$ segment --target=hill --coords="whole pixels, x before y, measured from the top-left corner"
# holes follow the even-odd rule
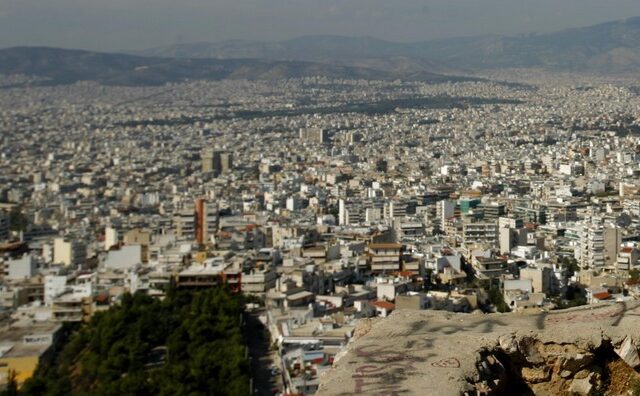
[[[437,55],[439,59],[456,64],[477,69],[488,68],[544,68],[552,70],[575,72],[618,73],[637,72],[640,65],[640,18],[632,18],[626,20],[611,22],[582,28],[570,29],[554,33],[525,35],[512,37],[485,37],[438,41],[425,44],[427,51]]]
[[[636,72],[640,65],[640,17],[551,33],[513,36],[492,36],[470,37],[408,43],[393,42],[367,37],[310,36],[274,43],[236,40],[213,43],[180,44],[144,50],[137,53],[149,56],[204,58],[242,58],[251,57],[268,59],[310,61],[347,66],[364,66],[386,71],[401,70],[408,72],[428,71],[442,73],[458,73],[468,70],[477,70],[497,68],[543,68],[559,71],[611,73]]]
[[[19,74],[42,77],[48,79],[47,84],[66,84],[78,81],[94,81],[107,85],[160,85],[170,82],[178,82],[190,80],[258,79],[276,79],[318,76],[333,78],[358,79],[389,79],[404,78],[408,74],[387,72],[364,67],[352,67],[300,61],[287,61],[256,59],[203,59],[148,57],[134,55],[96,52],[42,47],[16,47],[0,50],[0,74],[12,75]],[[411,79],[427,81],[459,80],[463,77],[447,76],[424,72],[411,74]]]

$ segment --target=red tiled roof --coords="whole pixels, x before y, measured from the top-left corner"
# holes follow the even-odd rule
[[[593,294],[593,298],[595,298],[601,300],[607,299],[610,298],[610,295],[608,291],[603,291],[605,292],[601,292]]]
[[[393,310],[395,307],[396,306],[392,303],[385,301],[376,301],[372,304],[378,308],[381,308],[389,310]]]

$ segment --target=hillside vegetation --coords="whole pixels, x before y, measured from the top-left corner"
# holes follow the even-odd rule
[[[216,288],[194,293],[171,290],[163,302],[141,294],[125,295],[120,305],[95,316],[90,323],[74,333],[62,351],[49,367],[40,367],[34,377],[26,382],[20,391],[20,395],[131,395],[240,395],[249,393],[249,367],[245,355],[245,343],[242,330],[243,297],[230,294],[226,289]]]

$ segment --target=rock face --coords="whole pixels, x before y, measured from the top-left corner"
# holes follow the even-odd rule
[[[503,367],[508,365],[511,369],[510,373],[497,372],[483,376],[478,382],[475,377],[470,381],[476,391],[482,391],[489,394],[500,394],[491,385],[496,379],[507,386],[511,386],[511,390],[523,392],[528,391],[538,394],[561,394],[565,393],[586,395],[602,386],[600,373],[603,368],[598,366],[594,363],[597,354],[601,354],[603,359],[612,356],[613,346],[602,348],[587,344],[582,347],[572,344],[548,342],[543,343],[534,337],[524,337],[516,340],[518,345],[517,349],[502,349],[503,344],[499,342],[497,347],[480,353],[484,358],[479,364],[480,368],[485,366],[485,362],[491,362],[497,359]],[[487,393],[486,389],[492,390]]]
[[[544,367],[533,367],[535,368],[524,367],[522,370],[521,377],[528,383],[535,384],[549,381],[551,377],[551,370],[546,366]]]
[[[577,378],[572,381],[569,387],[569,390],[572,394],[589,395],[597,384],[594,378],[596,373],[590,373],[587,377],[580,379]]]
[[[628,367],[640,364],[636,347],[640,334],[640,303],[630,302],[546,313],[469,315],[432,311],[396,311],[388,318],[369,323],[366,333],[350,342],[344,355],[334,362],[334,368],[321,378],[319,395],[354,395],[362,394],[381,395],[418,394],[422,395],[531,394],[592,394],[598,392],[605,394],[614,374],[611,367],[626,367],[623,378],[616,382],[616,393],[620,394],[622,384],[630,384],[636,372]]]
[[[630,367],[635,368],[640,365],[640,358],[638,354],[638,349],[633,341],[629,336],[623,342],[620,347],[615,350],[616,352]]]

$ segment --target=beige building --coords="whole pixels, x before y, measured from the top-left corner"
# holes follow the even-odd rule
[[[53,250],[53,263],[68,266],[75,266],[83,264],[86,259],[86,247],[81,243],[68,241],[60,237],[54,239]]]

